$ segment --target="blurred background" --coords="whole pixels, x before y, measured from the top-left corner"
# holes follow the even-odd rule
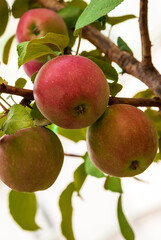
[[[9,213],[8,204],[8,194],[10,189],[0,182],[0,239],[7,240],[11,239],[14,240],[64,240],[60,230],[61,216],[58,204],[59,197],[61,193],[69,183],[73,181],[73,172],[83,161],[81,158],[65,157],[64,165],[61,172],[54,185],[47,190],[36,193],[38,204],[38,211],[36,217],[36,222],[42,228],[35,232],[30,232],[22,230],[14,221]],[[81,191],[81,199],[74,193],[73,202],[73,227],[76,240],[121,240],[123,238],[120,232],[117,217],[117,203],[119,194],[104,190],[103,185],[105,180],[88,176],[86,181]],[[122,201],[124,212],[135,233],[136,240],[157,240],[161,239],[161,172],[161,163],[153,163],[146,171],[137,177],[145,182],[138,181],[133,178],[122,179],[123,194]],[[161,4],[160,0],[150,1],[149,2],[149,30],[152,43],[152,54],[153,62],[156,68],[161,72],[161,16],[160,14]],[[114,26],[111,32],[111,39],[116,43],[118,36],[125,40],[134,53],[134,55],[139,61],[141,58],[141,48],[138,24],[138,17],[115,26]],[[32,89],[32,84],[30,80],[24,72],[22,67],[18,70],[17,62],[16,41],[14,41],[9,60],[9,63],[6,67],[1,61],[0,70],[0,74],[10,85],[14,85],[15,80],[21,77],[28,79],[26,87]],[[121,97],[133,97],[139,91],[148,89],[143,83],[131,76],[125,74],[119,76],[119,81],[123,86],[123,90],[117,95]],[[129,14],[133,14],[139,17],[139,0],[132,1],[130,0],[124,0],[122,4],[112,11],[108,16],[119,16]],[[82,141],[75,143],[60,136],[65,152],[68,153],[84,155],[86,151],[86,143]],[[8,27],[5,33],[0,40],[0,52],[2,60],[3,47],[6,41],[11,35],[15,33],[18,21],[17,19],[10,19]],[[82,39],[79,52],[86,50],[91,50],[96,48],[88,42]],[[8,0],[8,4],[12,5],[13,0]],[[109,28],[103,33],[107,36]],[[120,69],[114,64],[118,71]],[[14,98],[18,103],[18,98]],[[77,42],[74,48],[76,50]]]

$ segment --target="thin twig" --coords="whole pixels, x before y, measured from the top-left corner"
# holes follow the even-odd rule
[[[149,35],[148,26],[148,0],[140,0],[140,9],[139,24],[141,37],[142,49],[142,62],[144,66],[148,66],[152,64],[151,53],[151,43]]]
[[[70,154],[64,153],[64,156],[70,157],[74,157],[83,158],[83,156],[81,155],[74,154]]]
[[[10,107],[12,106],[1,96],[0,95],[0,99],[1,99]]]
[[[5,112],[6,112],[10,111],[0,102],[0,105]]]

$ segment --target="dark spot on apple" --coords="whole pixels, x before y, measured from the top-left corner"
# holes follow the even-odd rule
[[[76,106],[74,109],[77,114],[83,114],[85,112],[85,108],[84,104],[83,104]]]
[[[139,164],[137,160],[136,160],[132,161],[132,162],[130,166],[130,169],[135,170],[137,169]]]

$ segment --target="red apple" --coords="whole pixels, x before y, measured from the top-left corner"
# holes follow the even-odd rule
[[[31,39],[39,38],[46,35],[47,33],[51,32],[66,35],[68,35],[68,31],[65,23],[61,16],[60,16],[55,12],[49,9],[41,8],[37,9],[32,9],[24,13],[20,19],[17,29],[16,33],[16,37],[19,43],[21,42],[28,41],[33,40]],[[34,73],[40,69],[44,63],[44,58],[40,58],[29,62],[24,65],[24,69],[26,73],[29,77],[31,77],[33,73]]]
[[[58,176],[60,171],[62,167],[64,156],[62,145],[59,139],[55,133],[50,130],[46,128],[40,127],[34,127],[22,129],[11,135],[4,135],[0,140],[0,179],[8,186],[13,189],[17,191],[28,192],[32,192],[49,188],[55,181]]]
[[[153,161],[155,157],[157,151],[158,143],[157,134],[154,125],[145,113],[133,106],[128,105],[124,104],[116,104],[108,107],[104,114],[94,124],[88,128],[87,135],[87,147],[90,159],[99,169],[108,174],[118,177],[128,177],[136,175],[142,173]]]
[[[42,114],[50,121],[61,127],[66,128],[74,129],[79,128],[83,128],[90,125],[98,119],[102,115],[106,108],[108,103],[109,97],[109,89],[107,81],[101,69],[92,61],[87,58],[80,56],[65,55],[57,57],[47,62],[40,70],[35,80],[33,92],[34,96],[37,106]]]

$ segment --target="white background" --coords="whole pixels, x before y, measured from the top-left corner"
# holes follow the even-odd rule
[[[37,240],[63,240],[60,230],[60,225],[61,217],[58,206],[58,200],[61,192],[73,179],[73,171],[82,163],[82,159],[66,157],[63,168],[55,184],[49,189],[45,191],[37,193],[39,208],[36,220],[42,229],[36,232],[30,232],[24,231],[14,222],[9,214],[8,205],[8,195],[9,189],[2,183],[0,183],[0,239],[5,240]],[[117,206],[118,194],[106,191],[103,188],[104,180],[95,178],[89,176],[81,191],[82,200],[74,194],[73,203],[74,210],[73,217],[73,224],[76,240],[119,240],[123,239],[120,233],[117,218]],[[157,240],[161,239],[161,187],[161,163],[153,163],[144,173],[138,176],[142,180],[146,181],[146,183],[139,182],[132,178],[122,179],[123,191],[123,209],[136,235],[136,240]],[[152,53],[154,65],[161,71],[161,27],[161,16],[160,14],[161,4],[160,0],[149,0],[149,29],[152,42]],[[120,35],[128,44],[133,51],[137,59],[141,60],[141,49],[138,25],[138,18],[118,25],[113,28],[111,33],[111,37],[115,43]],[[8,81],[10,85],[14,85],[15,80],[19,77],[27,77],[22,68],[18,71],[17,63],[16,42],[14,42],[9,63],[6,67],[1,62],[0,71],[0,75]],[[129,75],[125,74],[119,78],[119,82],[125,86],[118,96],[127,97],[132,97],[138,90],[142,90],[148,88],[142,83]],[[139,0],[123,0],[125,1],[108,15],[115,16],[127,14],[132,14],[139,15]],[[76,144],[61,137],[65,152],[72,153],[84,154],[86,150],[86,142],[80,142]],[[15,32],[18,20],[11,20],[9,25],[5,34],[0,40],[0,53],[2,54],[3,45],[8,38]],[[80,51],[94,49],[94,46],[83,40],[81,46]],[[29,78],[26,88],[32,88]],[[108,35],[108,30],[103,33]]]

